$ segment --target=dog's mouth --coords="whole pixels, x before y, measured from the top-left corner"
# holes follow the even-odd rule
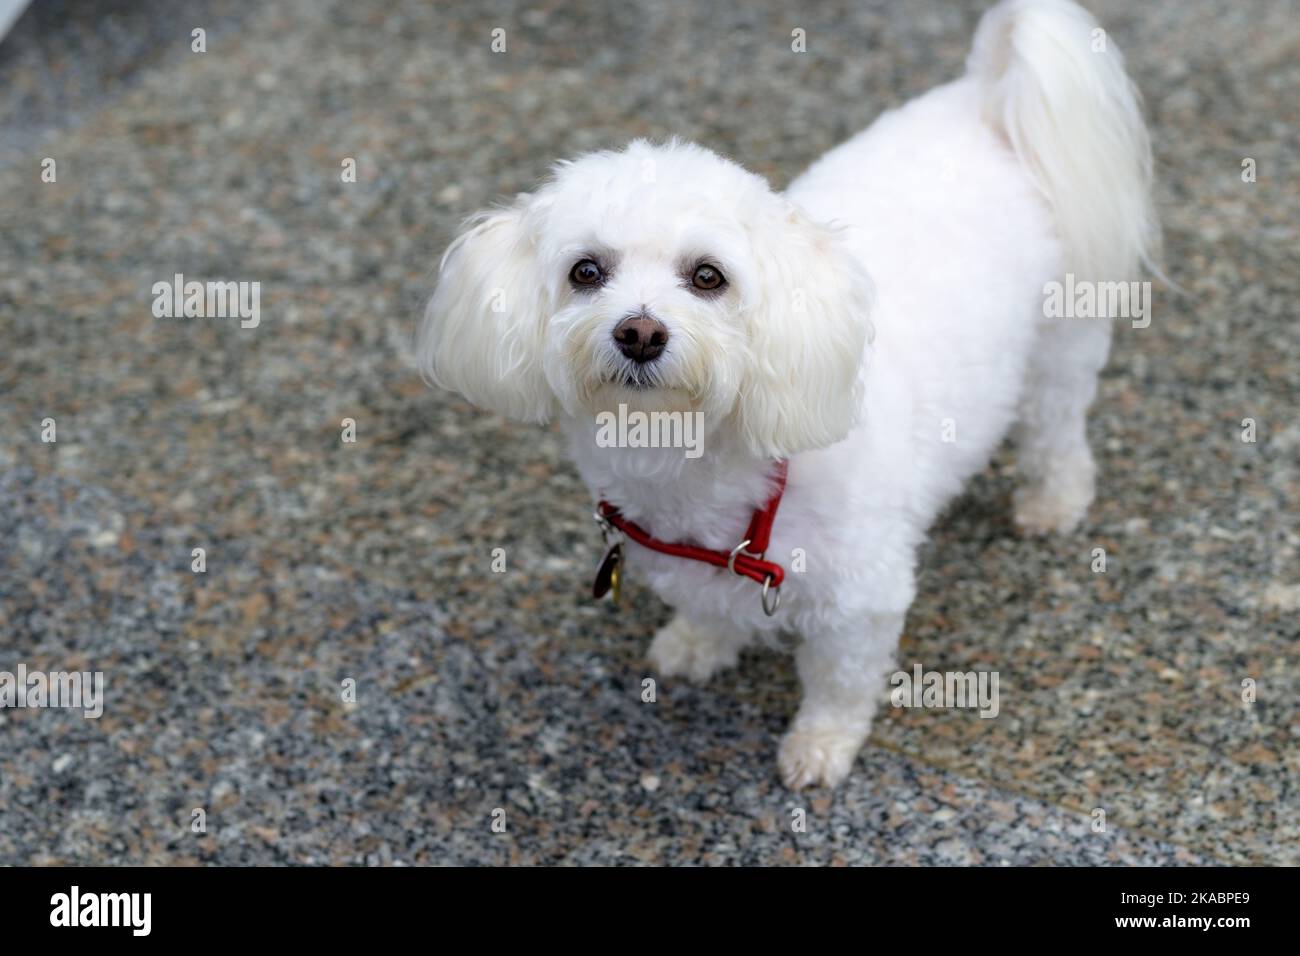
[[[656,389],[669,387],[652,370],[643,366],[629,365],[616,369],[607,377],[605,384],[624,388],[635,391],[648,391]]]
[[[662,376],[650,374],[648,369],[638,367],[613,369],[607,374],[587,397],[585,404],[596,410],[616,409],[621,403],[633,408],[649,411],[658,410],[688,410],[696,408],[699,403],[691,390],[682,385],[665,380]]]
[[[636,391],[644,391],[652,389],[656,387],[652,382],[647,381],[632,373],[622,373],[609,380],[614,384]]]

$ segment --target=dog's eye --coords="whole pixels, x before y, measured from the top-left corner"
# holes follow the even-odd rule
[[[727,280],[718,269],[706,264],[697,267],[692,276],[692,285],[697,289],[705,291],[715,291],[721,288]]]
[[[575,264],[569,275],[570,281],[579,286],[598,286],[604,281],[605,276],[603,271],[597,263],[589,259],[584,259]]]

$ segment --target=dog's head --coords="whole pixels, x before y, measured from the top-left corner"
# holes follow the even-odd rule
[[[510,417],[541,422],[557,412],[585,418],[625,405],[644,410],[701,411],[709,429],[731,428],[754,455],[777,457],[839,441],[853,424],[860,398],[859,374],[869,330],[870,282],[835,231],[814,222],[755,175],[697,145],[636,142],[621,152],[597,152],[558,166],[551,181],[505,208],[479,213],[448,249],[419,335],[418,362],[429,380]]]

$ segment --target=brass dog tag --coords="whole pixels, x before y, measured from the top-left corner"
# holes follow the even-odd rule
[[[621,594],[621,571],[622,549],[621,543],[616,543],[608,549],[598,568],[593,585],[593,597],[599,599],[612,590],[614,603],[618,604]]]

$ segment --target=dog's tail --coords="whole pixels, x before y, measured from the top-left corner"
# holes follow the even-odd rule
[[[1148,136],[1139,107],[1139,95],[1125,72],[1120,51],[1087,11],[1070,0],[1003,0],[983,16],[976,33],[967,68],[981,86],[984,119],[1005,134],[1036,184],[1051,203],[1066,250],[1066,270],[1093,280],[1129,280],[1140,262],[1158,275],[1159,230],[1150,199],[1152,161]]]

